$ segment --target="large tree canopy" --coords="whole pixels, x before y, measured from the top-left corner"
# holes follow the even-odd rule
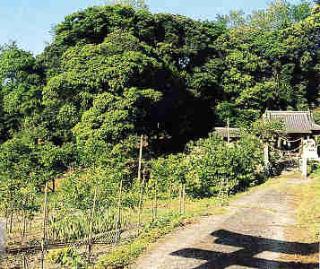
[[[138,0],[136,8],[125,5],[108,5],[92,7],[69,15],[53,29],[53,40],[37,58],[13,44],[2,47],[0,51],[0,135],[1,166],[9,168],[2,176],[7,179],[14,174],[14,181],[32,174],[29,184],[40,184],[63,173],[72,167],[88,169],[93,165],[103,164],[117,174],[121,169],[130,182],[136,169],[136,158],[140,134],[148,136],[145,146],[146,158],[153,158],[182,149],[188,141],[207,136],[214,126],[225,124],[228,118],[233,125],[246,125],[257,119],[267,109],[302,109],[313,108],[319,106],[320,74],[320,14],[318,5],[313,6],[305,1],[294,5],[281,0],[272,2],[266,10],[254,12],[248,16],[240,12],[233,12],[214,21],[198,21],[180,15],[164,14],[151,14]],[[15,169],[14,161],[20,163],[25,169]]]

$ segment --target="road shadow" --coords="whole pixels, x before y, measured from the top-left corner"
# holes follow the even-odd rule
[[[206,261],[206,263],[193,269],[220,269],[227,268],[230,266],[240,266],[253,268],[266,269],[276,268],[287,269],[312,269],[320,267],[317,263],[308,263],[284,261],[277,261],[256,257],[260,253],[267,251],[275,253],[306,256],[314,254],[318,252],[319,243],[310,243],[288,242],[284,241],[264,238],[241,234],[225,230],[219,230],[212,233],[211,235],[215,238],[213,242],[218,245],[237,247],[239,250],[229,253],[192,248],[182,249],[172,253],[170,255],[178,256]]]

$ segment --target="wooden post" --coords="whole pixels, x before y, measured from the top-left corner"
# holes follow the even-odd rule
[[[23,269],[27,269],[28,266],[27,265],[26,255],[24,253],[23,256]]]
[[[318,246],[318,257],[319,269],[320,269],[320,240],[319,242],[320,237],[320,233],[319,231],[318,238],[318,243],[319,241]]]
[[[8,224],[9,210],[7,206],[5,209],[5,232],[8,232]]]
[[[119,242],[120,238],[121,221],[121,214],[122,198],[122,192],[123,184],[123,180],[121,179],[119,188],[118,201],[118,209],[117,216],[116,231],[116,235],[115,242]]]
[[[92,237],[93,229],[94,217],[96,205],[97,193],[97,186],[94,191],[93,205],[92,207],[90,219],[89,231],[88,240],[88,263],[90,263],[92,248]]]
[[[222,205],[224,204],[225,194],[225,189],[226,185],[225,182],[225,178],[222,178],[220,175],[218,178],[219,182],[218,180],[219,184],[219,191],[218,195],[219,201],[221,204]]]
[[[304,138],[303,137],[301,144],[302,142],[302,164],[301,171],[304,178],[307,178],[308,174],[307,170],[308,166],[307,163],[308,165],[308,160],[306,154],[306,147],[304,142]]]
[[[230,190],[229,189],[229,182],[228,177],[225,178],[226,186],[226,197],[228,200]]]
[[[143,180],[141,184],[140,191],[139,205],[138,218],[138,235],[140,234],[141,218],[142,211],[143,199],[144,187],[145,181],[145,177],[143,177]]]
[[[22,235],[24,240],[26,238],[27,228],[27,214],[24,210],[23,217],[23,230]]]
[[[183,184],[183,189],[182,193],[183,199],[183,204],[182,211],[184,215],[185,213],[185,201],[186,197],[185,188],[185,184]]]
[[[15,209],[11,208],[10,216],[9,225],[9,234],[13,233],[12,232],[13,226],[13,218],[14,210]]]
[[[142,134],[140,140],[139,156],[138,171],[138,182],[141,182],[141,174],[142,162],[143,146],[143,141],[144,137]]]
[[[228,117],[227,122],[227,142],[230,143],[230,121]]]
[[[158,203],[158,199],[157,195],[158,196],[157,192],[158,184],[158,180],[156,179],[154,186],[154,207],[153,216],[153,220],[156,220],[157,218],[157,209]]]
[[[143,141],[144,137],[145,136],[141,135],[140,140],[139,156],[138,173],[138,183],[140,183],[140,192],[138,214],[138,234],[140,234],[141,218],[142,205],[144,186],[144,179],[143,177],[143,182],[141,182],[141,171],[142,165],[143,147]]]
[[[268,172],[269,168],[269,147],[268,143],[265,143],[264,146],[264,160],[265,172],[266,170],[268,174],[269,170]]]
[[[52,192],[55,192],[56,186],[55,182],[55,178],[53,178],[52,181]]]
[[[182,194],[183,184],[181,183],[179,191],[179,213],[181,216],[182,212]]]
[[[46,181],[45,188],[44,200],[43,217],[43,229],[42,234],[41,251],[41,269],[44,269],[45,267],[44,262],[45,258],[45,254],[47,241],[47,216],[48,218],[47,209],[47,203],[48,197],[47,199],[48,188],[48,184]]]
[[[307,170],[307,158],[303,157],[302,160],[302,174],[306,179],[308,175]]]

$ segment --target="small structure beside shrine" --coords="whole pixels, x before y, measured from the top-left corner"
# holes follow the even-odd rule
[[[233,128],[226,126],[228,127],[215,127],[214,130],[216,134],[220,136],[227,141],[231,142],[235,140],[238,140],[241,136],[240,132],[240,128]]]

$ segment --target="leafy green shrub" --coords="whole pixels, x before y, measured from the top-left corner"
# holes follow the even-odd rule
[[[76,249],[72,247],[68,247],[66,248],[55,250],[53,250],[48,253],[47,258],[50,262],[58,265],[62,268],[78,269],[85,268],[85,262],[82,256],[78,253]]]
[[[90,211],[86,212],[86,211],[67,209],[58,212],[50,218],[49,223],[49,231],[50,239],[60,242],[68,242],[72,241],[81,240],[88,237],[90,229]],[[115,229],[115,209],[104,210],[100,209],[94,214],[92,230],[93,234],[99,234],[106,233],[110,231]],[[121,224],[126,225],[126,220]]]
[[[190,186],[192,195],[201,197],[214,195],[225,188],[230,192],[234,192],[244,188],[250,185],[257,180],[262,162],[262,152],[260,142],[253,136],[244,136],[237,142],[229,144],[214,135],[210,135],[209,139],[203,139],[189,146],[190,162],[192,169],[188,176],[189,182],[194,183]]]
[[[208,197],[215,195],[221,191],[234,192],[256,183],[259,179],[262,173],[262,146],[256,137],[249,135],[245,135],[238,141],[229,145],[219,137],[212,134],[206,139],[202,139],[188,145],[187,153],[184,154],[170,155],[166,158],[161,158],[154,161],[152,165],[152,180],[159,179],[160,190],[164,193],[169,192],[173,189],[177,191],[181,183],[185,183],[188,194],[194,197]]]
[[[160,198],[169,198],[178,196],[179,189],[181,184],[186,182],[186,176],[189,170],[189,162],[185,154],[178,154],[174,155],[170,155],[165,158],[159,158],[151,162],[151,179],[149,182],[149,186],[157,182],[158,189]]]
[[[92,208],[94,195],[96,190],[96,208],[109,208],[117,205],[120,182],[123,181],[123,189],[122,200],[123,204],[128,205],[137,204],[138,196],[131,194],[135,186],[131,182],[130,178],[128,178],[125,169],[122,169],[115,164],[112,168],[112,166],[94,166],[90,168],[76,171],[72,173],[62,180],[60,187],[59,196],[56,200],[57,206],[63,208],[67,205],[68,207],[83,210],[89,210]]]
[[[156,241],[157,239],[173,230],[176,227],[181,224],[184,218],[181,215],[175,214],[161,218],[150,226],[145,228],[139,238],[125,245],[121,245],[111,252],[101,257],[98,262],[95,268],[99,269],[108,268],[122,268],[127,265],[128,265],[142,253],[148,246],[150,244]]]

